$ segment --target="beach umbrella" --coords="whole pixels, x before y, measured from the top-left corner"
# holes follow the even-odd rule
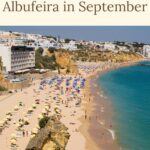
[[[44,107],[46,108],[44,109],[49,110],[49,107],[47,106]]]
[[[4,120],[5,123],[8,121],[6,117]]]
[[[11,119],[11,116],[6,116],[6,119],[9,120]]]
[[[54,109],[54,110],[56,113],[60,113],[62,111],[56,106]]]
[[[11,112],[7,112],[6,115],[12,116],[12,113]]]
[[[36,108],[36,104],[32,104],[32,108],[36,109],[34,108]]]
[[[21,126],[18,122],[16,125],[16,127],[20,127]]]
[[[33,135],[34,134],[38,133],[38,129],[37,128],[33,128],[32,131]]]
[[[33,108],[31,107],[27,110],[29,111],[33,111]]]
[[[31,139],[35,137],[35,134],[31,134],[30,139],[31,137]]]
[[[23,104],[20,100],[19,105],[20,106],[24,105]]]
[[[41,115],[40,113],[38,116],[38,119],[42,119],[43,117],[42,113]]]
[[[15,139],[11,139],[10,142],[14,144],[17,142]]]
[[[15,111],[19,110],[19,108],[20,107],[16,106],[14,108]]]
[[[3,126],[5,123],[5,121],[0,121],[0,127],[4,127]]]

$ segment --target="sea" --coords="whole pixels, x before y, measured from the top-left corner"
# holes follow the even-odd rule
[[[111,101],[112,109],[112,117],[114,125],[113,129],[114,129],[116,139],[118,143],[122,148],[122,150],[150,150],[150,61],[144,61],[131,66],[121,68],[105,73],[99,77],[99,83],[103,91],[104,91],[108,98],[109,99],[106,100]]]

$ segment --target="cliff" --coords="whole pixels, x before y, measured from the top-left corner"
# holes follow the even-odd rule
[[[65,52],[57,52],[56,54],[55,52],[56,59],[56,63],[61,67],[59,68],[65,69],[65,72],[68,73],[78,73],[78,70],[76,65],[69,53]]]
[[[6,81],[3,75],[3,71],[2,73],[3,68],[3,64],[0,56],[0,91],[5,91],[6,89],[10,84],[8,81]]]
[[[73,53],[75,54],[73,54],[75,58],[75,60],[86,61],[90,61],[88,62],[93,61],[95,62],[100,61],[105,61],[118,62],[122,62],[133,61],[142,60],[143,58],[144,57],[136,53],[128,52],[117,52],[117,53],[109,51],[96,51],[92,50],[90,51],[77,51]]]
[[[76,65],[71,55],[65,50],[60,49],[58,50],[48,49],[44,49],[43,52],[43,54],[42,54],[44,57],[47,56],[50,58],[53,58],[53,62],[51,62],[55,65],[57,65],[57,67],[60,73],[78,73],[78,70]]]
[[[69,137],[69,132],[68,134],[67,129],[60,121],[56,116],[51,116],[49,120],[45,127],[41,129],[40,130],[36,135],[36,136],[31,139],[26,148],[26,150],[65,150],[65,147],[68,141]]]

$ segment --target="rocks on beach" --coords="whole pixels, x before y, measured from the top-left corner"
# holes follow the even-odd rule
[[[27,147],[26,146],[26,150],[64,150],[66,145],[68,141],[70,136],[68,132],[67,131],[67,127],[63,125],[60,121],[56,116],[51,116],[49,120],[45,127],[39,130],[39,131],[36,136],[31,139]]]

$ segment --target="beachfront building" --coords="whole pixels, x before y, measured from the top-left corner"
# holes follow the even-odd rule
[[[17,45],[19,46],[14,46],[0,45],[0,55],[2,59],[3,65],[5,72],[13,72],[24,69],[31,68],[35,67],[35,51],[33,47],[21,46]]]
[[[144,45],[143,48],[143,55],[146,57],[150,57],[150,45]]]

